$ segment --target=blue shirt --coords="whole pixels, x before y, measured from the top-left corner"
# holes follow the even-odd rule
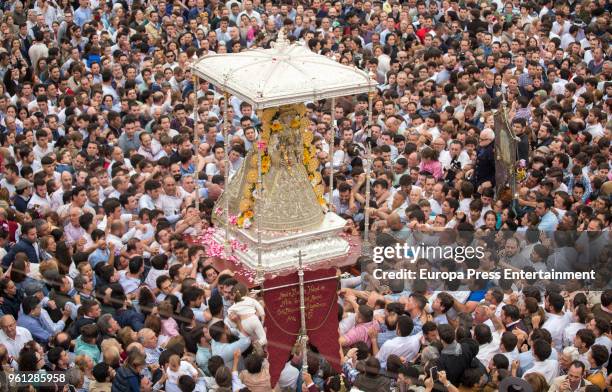
[[[245,336],[240,333],[238,336],[239,338],[238,340],[232,343],[221,343],[214,340],[211,341],[211,352],[213,356],[217,355],[223,358],[225,365],[231,369],[233,366],[233,354],[236,349],[239,349],[243,353],[251,345],[251,341],[249,337]]]
[[[95,270],[96,265],[102,262],[104,263],[108,262],[109,256],[110,258],[110,253],[108,249],[97,249],[89,255],[88,260],[93,270],[94,269]]]
[[[17,325],[29,330],[33,338],[38,342],[44,343],[48,342],[51,335],[47,330],[39,317],[35,317],[28,315],[22,314],[18,316]]]
[[[92,20],[92,10],[89,8],[83,9],[85,8],[79,7],[74,13],[74,20],[75,24],[81,27],[86,23]]]
[[[533,352],[530,350],[519,354],[519,359],[520,365],[519,369],[521,374],[523,374],[534,366],[534,359]],[[549,358],[557,361],[558,357],[557,351],[553,349]]]
[[[381,347],[387,341],[396,337],[397,337],[396,331],[394,330],[389,330],[385,324],[384,323],[380,325],[380,331],[378,334],[377,338],[378,346]]]
[[[555,230],[558,224],[558,219],[555,214],[550,211],[549,211],[543,216],[542,216],[541,220],[537,228],[541,231],[545,231],[550,232]]]

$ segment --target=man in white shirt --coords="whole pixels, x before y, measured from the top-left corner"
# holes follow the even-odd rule
[[[40,130],[36,132],[36,144],[33,148],[34,156],[35,154],[36,159],[40,161],[43,157],[53,153],[54,149],[52,143],[49,143],[49,134],[44,130]]]
[[[492,332],[489,326],[483,323],[475,326],[474,333],[474,337],[479,344],[479,348],[477,356],[478,360],[486,367],[495,354],[499,354],[500,350],[501,334],[497,331]]]
[[[16,321],[12,315],[5,315],[0,318],[0,344],[3,344],[6,348],[9,355],[16,358],[18,357],[21,350],[27,342],[33,340],[31,333],[25,328],[17,326]]]
[[[65,192],[68,192],[72,190],[72,183],[73,181],[71,173],[67,171],[63,171],[60,176],[60,187],[56,191],[52,193],[51,198],[51,205],[54,210],[57,210],[60,206],[64,205],[63,197]]]
[[[44,179],[38,177],[34,182],[34,187],[35,191],[28,203],[27,207],[35,209],[40,212],[39,213],[43,214],[51,209],[51,202],[50,198],[47,193],[47,187]]]
[[[138,257],[134,257],[129,261],[128,270],[124,270],[120,271],[119,283],[123,288],[128,297],[136,295],[141,285],[141,277],[144,270],[144,263],[142,258]]]
[[[557,360],[549,359],[552,349],[550,344],[543,339],[540,339],[533,342],[534,365],[524,373],[523,377],[530,373],[539,373],[544,376],[544,377],[549,385],[554,378],[558,376],[559,365]]]
[[[563,332],[571,320],[571,313],[567,314],[563,313],[564,302],[565,304],[564,298],[558,293],[553,292],[549,294],[545,301],[546,321],[542,326],[542,328],[547,330],[550,332],[554,346],[558,351],[562,349]]]
[[[211,181],[213,176],[219,174],[224,175],[224,169],[223,167],[224,163],[224,156],[225,152],[224,147],[222,143],[218,143],[213,146],[213,150],[214,158],[213,162],[208,163],[205,167],[205,170],[208,180]]]
[[[163,178],[162,185],[165,193],[159,196],[163,213],[170,223],[174,223],[181,218],[181,209],[184,199],[183,193],[179,191],[176,185],[176,181],[172,175],[168,175]]]
[[[161,201],[160,196],[162,187],[160,182],[156,180],[147,180],[144,186],[145,194],[140,197],[139,202],[139,210],[145,209],[145,208],[150,210],[161,209]]]
[[[413,362],[419,352],[422,333],[411,335],[414,325],[413,319],[406,315],[398,316],[396,330],[398,336],[386,341],[378,351],[377,345],[377,339],[372,339],[373,350],[376,354],[376,357],[380,362],[382,368],[386,368],[386,362],[388,357],[393,354],[405,359],[408,362]]]

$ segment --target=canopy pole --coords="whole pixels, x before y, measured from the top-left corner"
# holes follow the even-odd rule
[[[194,74],[193,79],[193,87],[195,95],[195,102],[193,108],[193,115],[194,125],[193,129],[194,139],[195,154],[196,158],[195,177],[195,207],[198,212],[198,216],[200,216],[200,201],[199,168],[200,157],[199,154],[199,147],[200,141],[196,131],[199,119],[198,110],[197,100],[197,95],[199,87],[199,77]]]
[[[308,336],[306,326],[305,304],[304,281],[304,272],[302,260],[303,255],[301,250],[299,250],[298,255],[293,257],[298,257],[298,274],[299,284],[300,306],[300,319],[301,323],[300,334],[302,354],[302,373],[306,373],[308,371],[307,354],[307,346]]]
[[[255,221],[255,225],[257,236],[257,261],[256,280],[256,284],[263,285],[264,279],[264,271],[262,263],[262,239],[260,227],[260,223],[259,208],[262,197],[263,182],[262,175],[262,150],[266,147],[262,145],[261,131],[258,130],[257,144],[256,146],[257,150],[258,172],[257,188],[254,209]],[[260,110],[258,114],[259,119],[263,118],[263,111]]]
[[[331,100],[331,112],[332,116],[331,121],[331,127],[332,139],[329,145],[330,170],[329,181],[329,193],[328,198],[329,208],[331,209],[333,205],[333,187],[334,165],[334,147],[336,132],[334,121],[335,113],[335,96]]]
[[[229,139],[230,135],[230,128],[228,112],[228,103],[230,95],[227,91],[224,91],[224,110],[223,119],[224,127],[223,125],[224,137],[224,193],[228,189],[229,183],[229,149],[230,143]],[[230,227],[229,206],[229,194],[226,194],[224,199],[225,203],[224,207],[226,220],[225,229],[225,240],[224,247],[225,257],[229,258],[232,252],[229,236]]]
[[[373,102],[374,92],[370,92],[368,95],[368,138],[366,141],[366,157],[365,161],[366,169],[366,192],[365,196],[366,200],[365,204],[364,229],[364,239],[362,247],[362,255],[371,255],[371,247],[369,235],[369,215],[371,184],[370,186],[371,170],[371,142],[373,119]]]

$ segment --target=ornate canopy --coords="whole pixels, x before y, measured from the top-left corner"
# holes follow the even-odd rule
[[[370,92],[375,89],[376,83],[364,71],[341,64],[325,56],[314,53],[304,46],[296,44],[290,45],[281,29],[277,42],[269,49],[254,49],[234,54],[215,54],[204,56],[191,67],[194,74],[242,100],[251,103],[256,110],[290,104]]]

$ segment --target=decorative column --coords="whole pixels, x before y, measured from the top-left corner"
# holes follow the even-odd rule
[[[199,147],[200,141],[196,131],[196,127],[199,117],[197,107],[197,101],[198,103],[197,95],[199,87],[199,78],[196,74],[193,77],[193,87],[195,95],[195,102],[193,108],[193,115],[194,125],[193,129],[194,139],[195,155],[196,159],[195,162],[196,166],[195,171],[195,207],[198,212],[198,217],[200,213],[199,207],[200,201],[199,170],[198,170],[200,158],[199,155]]]
[[[229,160],[230,138],[230,128],[232,119],[229,119],[228,110],[230,94],[226,91],[224,91],[224,108],[223,121],[224,143],[224,148],[225,152],[224,157],[224,192],[229,188],[229,178],[230,164]],[[224,198],[225,204],[224,208],[225,210],[225,216],[226,220],[225,225],[225,237],[224,250],[226,259],[231,255],[232,251],[229,235],[230,230],[229,205],[229,194]]]
[[[264,270],[262,262],[262,240],[260,227],[259,206],[261,205],[263,185],[262,172],[262,151],[267,147],[262,144],[261,130],[258,130],[258,135],[256,149],[257,147],[258,176],[254,209],[255,223],[255,227],[257,235],[257,259],[256,280],[256,284],[263,285],[264,279]],[[263,117],[263,111],[259,111],[258,116],[261,120]]]
[[[329,198],[328,196],[329,209],[331,210],[333,203],[333,188],[334,164],[333,160],[334,150],[334,145],[336,133],[334,121],[335,115],[335,97],[331,99],[331,111],[332,115],[331,126],[332,138],[331,142],[329,146],[330,170],[329,183]]]
[[[302,262],[302,251],[300,250],[297,255],[298,261],[299,295],[300,293],[300,308],[301,326],[300,335],[302,350],[302,372],[304,373],[308,371],[307,354],[307,344],[308,338],[306,325],[305,306],[304,281],[304,272]]]
[[[371,187],[370,183],[371,173],[371,139],[372,133],[371,128],[373,124],[373,102],[374,92],[370,92],[368,95],[368,139],[366,145],[366,156],[365,163],[366,185],[365,203],[364,230],[364,239],[362,247],[362,255],[371,255],[371,246],[369,236],[369,212]]]

